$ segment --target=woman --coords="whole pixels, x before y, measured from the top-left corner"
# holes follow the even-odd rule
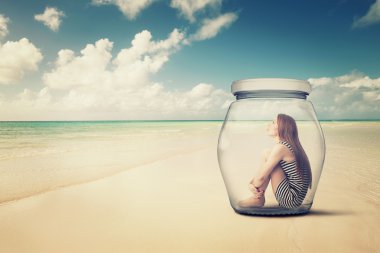
[[[307,156],[299,141],[297,127],[294,119],[288,115],[282,114],[278,114],[276,119],[269,124],[267,130],[269,135],[274,138],[276,144],[269,150],[264,153],[262,159],[261,167],[257,175],[250,181],[249,188],[253,192],[253,196],[249,198],[239,202],[239,206],[247,208],[252,207],[262,207],[265,202],[265,198],[264,194],[270,180],[276,198],[280,206],[287,208],[296,208],[301,205],[307,193],[309,186],[311,189],[312,178],[310,164]]]

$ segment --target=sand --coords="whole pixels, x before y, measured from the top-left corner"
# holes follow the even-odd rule
[[[378,173],[379,165],[365,161],[377,161],[380,147],[371,141],[379,139],[379,124],[364,129],[364,135],[357,134],[357,138],[344,132],[346,126],[324,125],[327,148],[326,161],[311,212],[304,216],[272,217],[243,216],[235,213],[230,206],[218,165],[216,153],[217,133],[209,136],[207,143],[187,152],[178,153],[132,168],[102,179],[82,184],[69,186],[11,202],[3,203],[0,207],[0,252],[8,253],[19,252],[37,253],[52,252],[116,252],[298,252],[380,252],[380,202],[378,196],[378,174],[364,174],[368,173]],[[349,138],[353,138],[354,146],[342,150],[342,145]],[[372,147],[370,152],[365,151],[368,146]],[[355,173],[359,168],[364,173]]]

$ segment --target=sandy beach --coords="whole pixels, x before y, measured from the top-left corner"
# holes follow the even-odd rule
[[[171,148],[165,149],[159,157],[145,158],[123,170],[117,170],[111,175],[97,180],[55,189],[13,201],[3,202],[0,206],[0,252],[8,253],[81,252],[237,252],[380,252],[380,157],[380,122],[349,123],[322,123],[327,147],[326,160],[311,212],[307,215],[283,217],[256,217],[236,214],[230,206],[217,161],[216,147],[220,123],[213,123],[207,132],[199,135],[188,135],[172,139],[169,146],[182,146],[185,139],[194,141],[190,148],[174,152]]]

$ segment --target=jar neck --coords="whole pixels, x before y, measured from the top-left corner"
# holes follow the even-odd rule
[[[251,98],[289,98],[302,99],[306,99],[307,95],[309,95],[308,93],[299,91],[283,91],[277,90],[275,91],[271,90],[262,90],[258,91],[244,91],[233,94],[235,95],[237,100]]]

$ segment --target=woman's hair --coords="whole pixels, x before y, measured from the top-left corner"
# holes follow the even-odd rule
[[[297,169],[302,177],[307,172],[309,180],[308,184],[311,189],[312,183],[312,175],[309,160],[299,140],[297,126],[295,121],[292,117],[285,114],[278,114],[277,119],[278,130],[279,138],[289,143],[293,149],[297,165]]]

